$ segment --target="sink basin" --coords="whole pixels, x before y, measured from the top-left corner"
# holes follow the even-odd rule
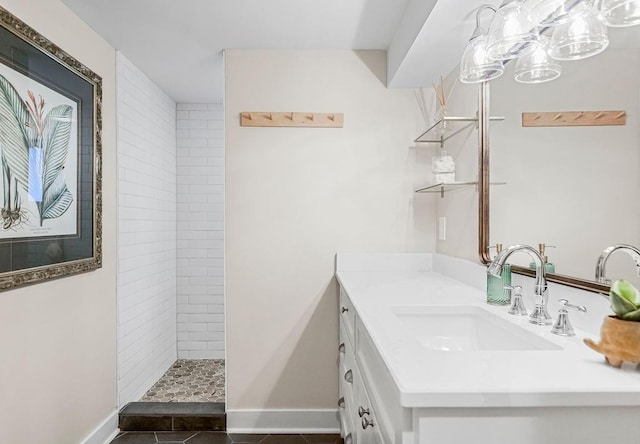
[[[562,348],[551,342],[513,324],[480,307],[472,306],[404,306],[391,308],[398,319],[423,346],[430,350],[437,351],[502,351],[557,350]]]

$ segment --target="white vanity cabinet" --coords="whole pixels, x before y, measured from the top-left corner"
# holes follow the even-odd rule
[[[340,419],[342,430],[342,435],[346,444],[380,444],[384,443],[378,430],[379,426],[375,408],[372,403],[365,387],[355,351],[357,346],[355,328],[358,321],[355,311],[345,292],[341,290],[340,305],[340,339],[339,352],[340,356],[339,375],[340,398],[339,403]]]
[[[619,370],[605,364],[604,359],[585,346],[579,334],[591,337],[592,333],[579,332],[578,337],[564,338],[554,335],[550,331],[508,314],[505,308],[486,306],[483,287],[484,267],[477,267],[479,285],[474,287],[437,272],[408,270],[383,271],[379,260],[375,259],[371,272],[356,268],[352,262],[338,260],[337,276],[340,286],[339,409],[342,434],[346,444],[483,444],[506,443],[533,444],[562,442],[588,444],[638,444],[640,433],[640,374],[635,367]],[[457,313],[461,307],[500,325],[499,333],[530,340],[533,348],[474,348],[452,351],[429,348],[432,343],[423,339],[433,337],[433,329],[416,329],[415,317],[421,322],[435,322],[445,336],[454,334],[425,313]],[[463,280],[475,269],[464,263],[438,258],[440,267],[455,270],[454,264],[459,266]],[[339,268],[343,263],[351,269],[345,270]]]
[[[340,293],[340,338],[339,353],[340,357],[339,376],[340,398],[338,402],[342,435],[346,444],[389,444],[397,442],[389,413],[389,406],[384,404],[390,400],[386,395],[384,388],[391,389],[393,385],[381,359],[375,350],[346,292],[341,288]]]

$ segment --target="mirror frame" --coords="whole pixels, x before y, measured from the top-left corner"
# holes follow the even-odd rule
[[[491,262],[488,249],[490,240],[490,155],[489,132],[490,89],[489,82],[484,82],[479,85],[478,104],[478,134],[479,156],[478,186],[479,200],[479,224],[478,243],[480,260],[484,264]],[[546,275],[548,281],[592,292],[608,295],[611,288],[607,285],[588,280],[570,276],[552,273]],[[523,275],[534,277],[536,271],[520,266],[512,265],[512,272]],[[594,258],[594,270],[595,266],[596,258]]]

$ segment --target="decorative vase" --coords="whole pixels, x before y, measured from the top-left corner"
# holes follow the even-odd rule
[[[604,319],[601,329],[601,336],[600,343],[595,343],[592,339],[585,338],[584,343],[597,352],[605,355],[606,361],[614,367],[619,368],[624,361],[635,363],[640,363],[640,322],[629,321],[621,320],[614,316],[609,316]]]

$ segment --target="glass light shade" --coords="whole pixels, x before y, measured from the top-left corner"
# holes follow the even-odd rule
[[[608,26],[617,27],[623,27],[632,26],[640,24],[640,0],[602,0],[600,6],[600,12],[604,21]]]
[[[504,71],[504,67],[501,61],[488,58],[486,45],[487,39],[487,35],[482,35],[471,40],[466,47],[461,60],[459,78],[462,83],[478,83],[494,79],[502,75]]]
[[[589,13],[594,7],[596,0],[526,0],[524,6],[530,10],[530,18],[533,23],[541,27],[556,26],[570,21],[578,17]]]
[[[547,50],[548,38],[542,38],[536,49],[530,54],[519,58],[516,64],[514,77],[517,82],[524,83],[541,83],[553,80],[559,77],[562,70],[560,64],[549,57]]]
[[[523,4],[521,0],[514,0],[510,2],[506,2],[498,9],[490,26],[487,37],[487,48],[489,57],[498,60],[507,60],[519,57],[533,51],[538,40],[538,35],[534,25],[531,21],[529,11]]]
[[[593,11],[585,16],[576,18],[574,21],[563,24],[556,27],[552,35],[548,53],[551,57],[558,60],[575,60],[582,59],[596,55],[605,50],[609,43],[606,26]]]

